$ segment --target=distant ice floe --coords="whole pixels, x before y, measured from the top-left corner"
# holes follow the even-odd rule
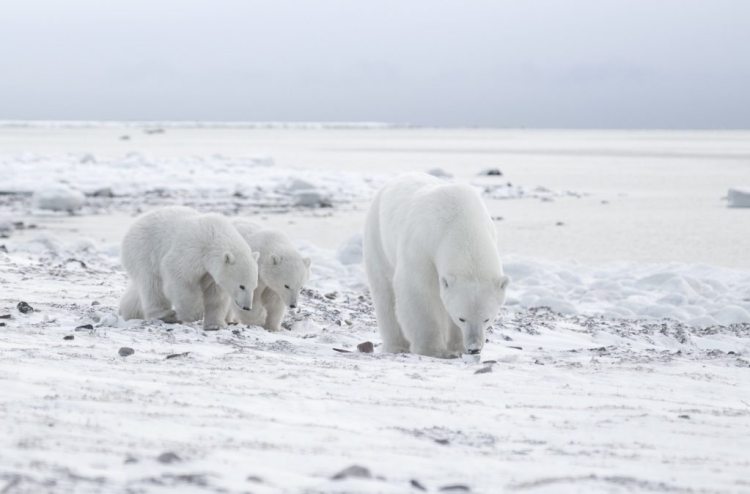
[[[48,185],[43,185],[34,192],[33,199],[34,207],[44,210],[73,212],[82,208],[85,202],[85,197],[83,193],[64,184],[52,184]]]
[[[565,314],[601,314],[606,316],[631,319],[650,318],[670,318],[698,327],[739,323],[750,323],[750,273],[742,271],[704,265],[625,263],[614,263],[598,267],[508,257],[504,261],[505,270],[512,280],[506,304],[510,307],[528,308],[544,306]]]
[[[729,188],[727,198],[729,207],[750,207],[750,187],[745,187],[741,188]]]
[[[516,185],[510,182],[500,184],[482,184],[474,183],[475,186],[480,188],[484,196],[490,199],[496,199],[500,200],[509,199],[518,199],[529,198],[538,199],[544,201],[552,201],[558,198],[567,197],[580,198],[587,194],[571,191],[556,191],[543,186],[527,187]]]
[[[199,207],[208,206],[215,210],[228,212],[240,208],[315,208],[339,206],[370,198],[379,182],[370,176],[339,171],[284,168],[275,166],[273,158],[268,156],[228,156],[220,155],[159,158],[132,151],[124,156],[112,157],[96,156],[90,153],[47,156],[28,154],[17,156],[0,156],[0,167],[10,171],[0,185],[0,192],[22,203],[33,195],[32,206],[40,209],[60,211],[121,207],[132,209],[162,205],[183,204]]]

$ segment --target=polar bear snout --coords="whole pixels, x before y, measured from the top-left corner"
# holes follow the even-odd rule
[[[477,355],[481,353],[481,349],[475,348],[473,349],[467,349],[467,351],[466,353],[470,355]]]

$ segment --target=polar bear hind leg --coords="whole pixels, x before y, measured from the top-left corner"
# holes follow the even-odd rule
[[[130,283],[120,302],[119,312],[123,319],[127,320],[134,319],[143,319],[144,317],[141,305],[140,297],[136,286],[132,283]]]
[[[175,311],[172,310],[170,302],[163,293],[160,281],[156,279],[150,279],[150,280],[140,283],[138,287],[138,291],[142,305],[144,319],[151,320],[158,319],[168,323],[178,323]]]

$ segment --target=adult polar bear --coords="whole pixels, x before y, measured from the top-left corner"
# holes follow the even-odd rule
[[[122,262],[131,279],[130,284],[121,301],[120,314],[126,319],[141,318],[162,320],[166,322],[189,322],[204,318],[204,329],[216,329],[224,325],[228,306],[231,302],[247,312],[252,309],[254,291],[258,283],[258,252],[253,252],[227,218],[217,214],[201,214],[188,207],[167,207],[141,215],[124,236],[122,247]]]
[[[411,352],[430,356],[453,357],[464,353],[479,354],[485,341],[485,330],[495,318],[505,298],[505,290],[509,280],[504,274],[497,250],[495,228],[483,202],[477,192],[470,186],[446,183],[426,174],[411,174],[393,180],[377,193],[366,220],[364,242],[364,258],[385,352]]]

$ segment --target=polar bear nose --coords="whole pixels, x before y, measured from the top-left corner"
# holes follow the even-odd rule
[[[297,307],[296,304],[292,303],[291,305],[290,303],[290,308],[294,309],[295,308]]]
[[[242,308],[244,309],[242,310],[249,311],[251,310],[251,308],[247,306],[243,306]]]

